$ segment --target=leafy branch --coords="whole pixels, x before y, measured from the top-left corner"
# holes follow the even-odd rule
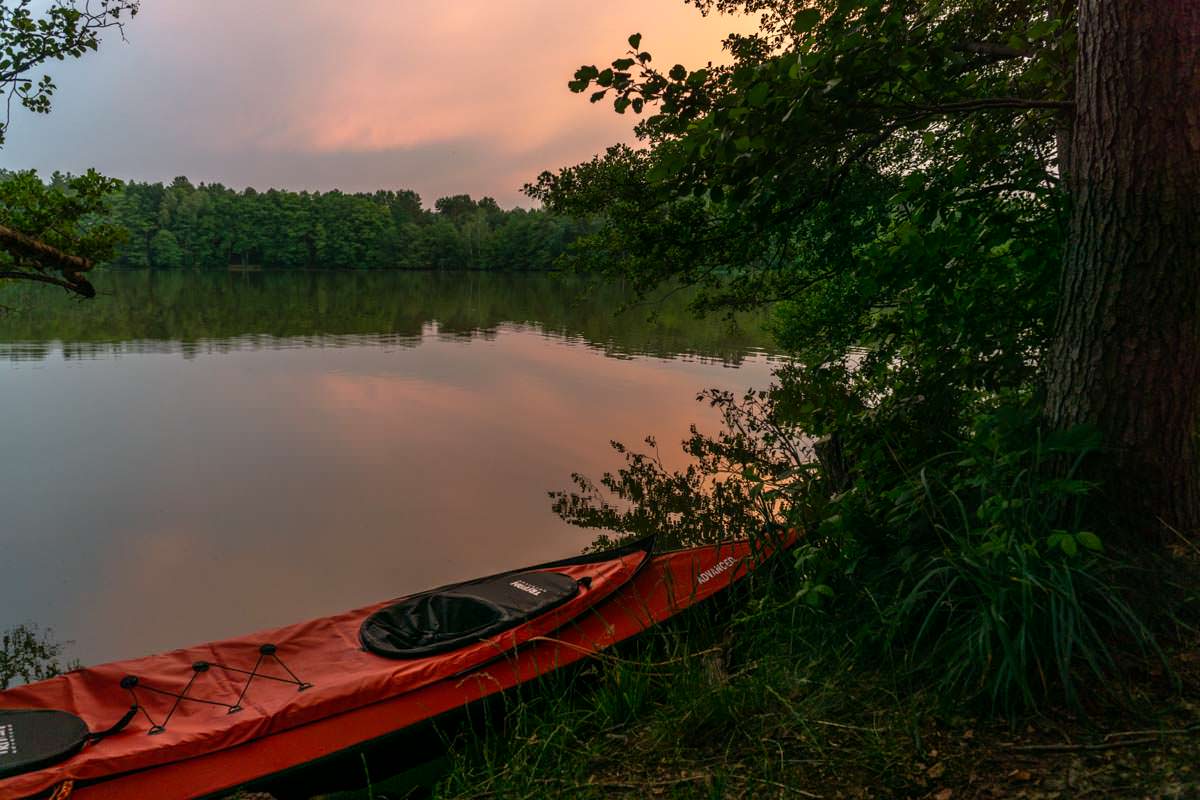
[[[82,274],[92,269],[98,257],[108,257],[122,234],[112,226],[97,221],[104,209],[104,197],[120,184],[90,171],[61,185],[46,187],[30,173],[5,174],[0,182],[0,279],[18,279],[56,285],[87,299],[96,296],[95,288]],[[48,74],[35,80],[29,72],[50,61],[77,58],[98,49],[103,31],[115,29],[124,37],[124,23],[138,13],[140,0],[55,0],[40,15],[33,11],[33,0],[18,0],[14,3],[0,2],[0,93],[4,98],[4,116],[0,123],[0,147],[4,144],[9,129],[14,99],[31,112],[48,114],[55,85]]]
[[[48,61],[79,57],[98,48],[102,31],[116,28],[124,37],[124,23],[138,12],[140,0],[85,0],[82,4],[68,0],[58,0],[40,16],[35,16],[31,8],[32,0],[18,0],[14,6],[0,5],[0,90],[6,97],[5,119],[0,124],[0,146],[4,142],[11,119],[12,102],[15,98],[27,109],[36,113],[48,113],[55,85],[47,74],[35,81],[27,73]]]

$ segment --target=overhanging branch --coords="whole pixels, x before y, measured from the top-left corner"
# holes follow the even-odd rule
[[[44,266],[53,268],[66,273],[81,273],[93,269],[95,265],[90,259],[68,253],[30,236],[0,224],[0,246],[10,251],[18,253]]]
[[[61,278],[30,270],[15,270],[0,272],[0,278],[27,280],[59,286],[87,298],[95,297],[95,288],[82,274],[94,268],[95,264],[89,259],[68,253],[54,246],[4,225],[0,225],[0,248],[20,256],[22,260],[29,261],[38,270],[55,270],[61,273]]]
[[[45,283],[60,287],[89,299],[95,296],[95,289],[89,281],[77,275],[75,281],[31,271],[0,271],[0,279],[26,280]]]

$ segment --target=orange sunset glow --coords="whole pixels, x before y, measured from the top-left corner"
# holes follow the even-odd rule
[[[728,32],[752,28],[749,20],[716,14],[706,17],[680,0],[618,0],[600,6],[578,0],[458,0],[452,4],[360,0],[356,3],[259,1],[252,4],[218,0],[204,3],[147,3],[126,31],[127,43],[114,39],[102,59],[52,66],[59,85],[53,121],[28,114],[14,127],[10,146],[0,151],[1,167],[82,170],[90,166],[122,178],[157,181],[183,174],[195,181],[220,182],[235,187],[368,191],[380,188],[413,188],[430,204],[439,196],[457,193],[495,196],[503,205],[528,204],[519,188],[541,171],[584,161],[611,143],[631,140],[634,115],[618,116],[609,105],[593,106],[565,85],[580,63],[606,62],[624,53],[627,35],[639,31],[656,64],[698,65],[722,58],[721,40]]]

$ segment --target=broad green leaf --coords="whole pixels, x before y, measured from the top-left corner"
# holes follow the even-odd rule
[[[796,13],[793,19],[793,30],[799,33],[805,33],[812,30],[819,22],[821,18],[821,14],[819,10],[810,8],[802,10]]]

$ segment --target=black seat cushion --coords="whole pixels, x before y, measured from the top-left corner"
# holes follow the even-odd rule
[[[360,627],[360,640],[369,651],[391,658],[417,658],[450,651],[474,643],[525,622],[567,601],[579,592],[579,585],[572,577],[553,571],[535,571],[498,576],[443,588],[404,599],[371,615]]]
[[[67,712],[43,709],[0,709],[0,779],[48,766],[77,752],[88,741],[89,731],[82,719]]]

